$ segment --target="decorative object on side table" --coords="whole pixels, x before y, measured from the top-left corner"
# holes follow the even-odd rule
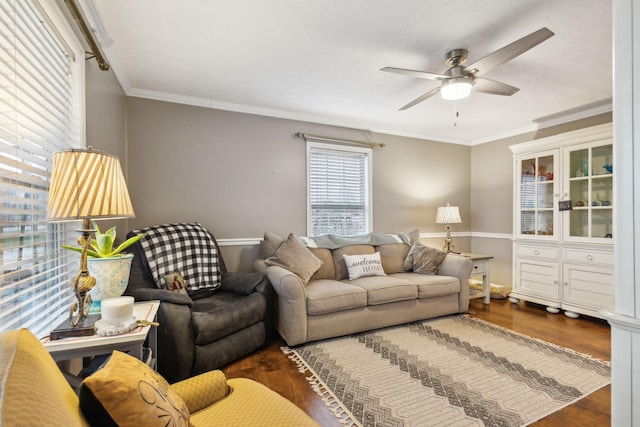
[[[90,228],[90,219],[113,219],[134,217],[134,213],[118,157],[96,150],[90,147],[85,149],[74,149],[54,153],[52,167],[50,189],[47,212],[47,220],[58,222],[82,220],[81,235],[78,240],[81,255],[79,273],[71,280],[76,300],[71,306],[69,322],[72,327],[78,326],[91,310],[91,298],[89,291],[96,285],[96,279],[89,274],[87,263],[87,257],[93,229]]]
[[[451,206],[448,202],[446,207],[438,207],[437,211],[436,220],[436,224],[446,224],[445,226],[447,234],[446,236],[445,243],[443,247],[443,251],[447,253],[454,251],[455,247],[452,240],[450,232],[451,227],[450,224],[462,223],[461,219],[458,206]]]
[[[103,234],[97,224],[93,221],[93,228],[95,232],[95,239],[90,240],[91,249],[87,251],[87,261],[89,269],[97,281],[91,292],[92,303],[91,312],[98,314],[101,310],[101,301],[110,298],[115,298],[121,296],[127,287],[133,258],[133,254],[122,254],[124,250],[145,236],[145,234],[132,237],[127,240],[114,249],[113,245],[116,239],[116,226],[112,227]],[[63,248],[82,253],[82,248],[65,245],[61,245]]]

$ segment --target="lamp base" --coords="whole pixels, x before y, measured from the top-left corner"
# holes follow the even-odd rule
[[[450,232],[451,226],[447,225],[445,226],[447,233],[445,240],[445,243],[443,247],[443,251],[446,253],[450,253],[455,251],[455,247],[452,240]]]
[[[70,337],[91,336],[95,334],[95,323],[100,319],[100,315],[92,314],[82,319],[76,327],[69,326],[69,321],[66,320],[63,322],[50,332],[49,339],[52,340],[57,340]]]
[[[70,309],[69,322],[71,326],[76,327],[89,313],[91,309],[91,297],[88,292],[95,286],[96,282],[95,278],[90,275],[87,266],[87,252],[90,240],[89,219],[85,218],[83,221],[83,227],[78,242],[82,248],[80,263],[80,269],[77,276],[73,278],[72,285],[77,301],[73,303]]]

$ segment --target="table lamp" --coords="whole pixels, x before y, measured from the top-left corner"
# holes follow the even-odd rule
[[[452,252],[455,248],[450,234],[451,224],[462,223],[461,219],[458,206],[451,206],[448,202],[446,206],[437,208],[436,224],[446,224],[445,226],[447,234],[446,235],[445,243],[443,247],[443,251],[447,253]]]
[[[53,153],[53,159],[47,213],[47,220],[53,222],[65,222],[82,220],[82,229],[77,231],[81,233],[78,242],[82,248],[79,273],[71,280],[76,300],[70,308],[69,322],[72,327],[76,327],[90,313],[91,299],[89,292],[96,282],[87,269],[87,251],[91,237],[91,219],[110,219],[133,218],[134,213],[121,167],[119,159],[102,151],[95,150],[90,147],[85,149],[74,149]]]

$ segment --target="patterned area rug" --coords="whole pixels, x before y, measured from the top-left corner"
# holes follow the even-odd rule
[[[301,372],[310,371],[309,382],[343,424],[364,426],[524,426],[536,421],[572,403],[610,383],[610,363],[564,348],[467,316],[450,316],[282,349],[297,364]]]

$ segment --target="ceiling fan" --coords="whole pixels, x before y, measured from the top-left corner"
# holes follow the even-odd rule
[[[480,77],[491,70],[513,59],[546,40],[554,35],[548,28],[544,27],[491,53],[467,67],[461,65],[466,61],[468,53],[466,49],[453,49],[445,55],[446,62],[449,67],[443,74],[390,67],[384,67],[380,70],[424,79],[441,81],[441,85],[421,96],[399,109],[405,110],[441,92],[442,98],[448,100],[456,100],[464,98],[470,94],[472,86],[476,92],[507,96],[511,96],[520,89],[504,83],[486,79]]]

